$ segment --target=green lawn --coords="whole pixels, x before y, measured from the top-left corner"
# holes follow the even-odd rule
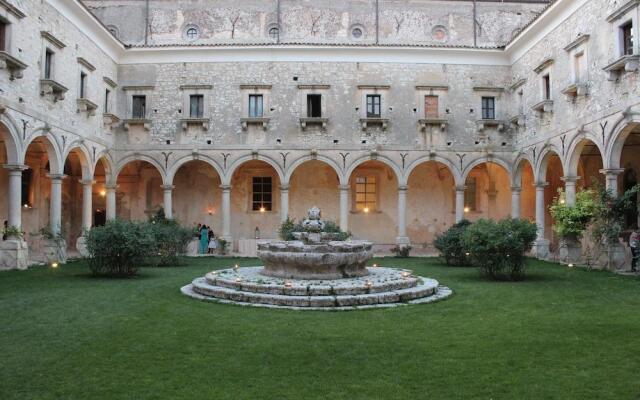
[[[342,312],[309,312],[242,307],[201,302],[181,295],[178,288],[206,271],[231,265],[234,260],[190,259],[188,267],[143,269],[139,278],[124,280],[97,279],[89,276],[84,263],[73,263],[54,270],[42,267],[0,274],[0,400],[19,399],[424,399],[639,399],[640,386],[640,280],[606,273],[573,269],[547,263],[530,261],[528,280],[517,283],[497,283],[480,280],[475,269],[444,267],[435,260],[413,258],[408,260],[382,259],[379,264],[413,269],[419,274],[435,278],[454,289],[454,296],[438,303],[390,309]],[[240,265],[256,265],[256,261],[243,259]]]

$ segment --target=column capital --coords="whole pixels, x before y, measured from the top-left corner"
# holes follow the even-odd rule
[[[598,171],[602,174],[609,176],[616,176],[624,172],[626,170],[622,168],[618,168],[620,169],[601,169]]]
[[[456,191],[459,192],[464,192],[466,190],[467,186],[465,185],[456,185],[455,188]]]
[[[118,185],[116,184],[106,184],[105,186],[105,190],[110,191],[115,191],[117,189]]]
[[[3,164],[2,167],[10,171],[22,172],[23,171],[30,168],[26,165],[16,164]]]
[[[174,189],[176,187],[173,185],[161,185],[161,188],[165,191],[170,191]]]
[[[349,191],[351,188],[351,186],[347,184],[348,185],[340,185],[338,186],[340,190],[345,191]]]
[[[232,185],[220,185],[220,188],[224,191],[230,191],[232,187],[230,186]]]
[[[280,185],[280,191],[288,191],[290,187],[289,185]]]
[[[52,182],[52,183],[58,181],[60,182],[68,176],[64,174],[48,174],[47,177],[49,177]]]
[[[537,189],[543,189],[550,184],[547,182],[535,182],[534,185]]]
[[[514,192],[518,193],[522,191],[522,188],[519,186],[511,186],[511,188],[510,188],[512,192]]]
[[[79,179],[78,182],[82,184],[84,186],[88,185],[91,186],[96,183],[96,181],[91,179]]]
[[[408,186],[406,185],[402,185],[398,186],[398,191],[401,192],[406,192],[408,190]]]
[[[582,177],[578,176],[564,176],[560,179],[566,183],[576,183]]]

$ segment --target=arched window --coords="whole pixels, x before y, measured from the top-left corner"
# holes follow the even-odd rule
[[[187,39],[192,40],[194,40],[198,38],[198,33],[197,28],[193,27],[191,27],[186,31],[186,35]]]
[[[273,27],[269,29],[269,37],[273,40],[277,40],[279,37],[279,28],[277,27]]]

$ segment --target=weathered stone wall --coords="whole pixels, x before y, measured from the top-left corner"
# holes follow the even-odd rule
[[[275,42],[269,35],[269,30],[278,24],[278,1],[245,0],[241,1],[221,0],[210,1],[192,0],[172,1],[150,0],[148,14],[145,1],[99,0],[84,0],[85,4],[126,43],[145,44],[145,20],[149,26],[146,38],[147,45],[190,43],[198,44]],[[430,1],[379,0],[378,5],[378,42],[384,44],[458,45],[474,46],[473,19],[473,1]],[[279,8],[280,42],[369,44],[376,43],[376,0],[321,1],[280,0]],[[501,46],[508,42],[516,31],[539,13],[547,2],[543,0],[531,2],[476,2],[477,31],[475,45],[486,47]],[[190,40],[185,34],[190,27],[198,28],[198,39]],[[355,27],[361,29],[362,37],[353,37]]]

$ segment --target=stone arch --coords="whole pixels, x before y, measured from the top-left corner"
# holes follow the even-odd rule
[[[25,159],[21,158],[22,150],[20,146],[20,141],[17,129],[15,127],[12,120],[3,115],[0,119],[0,137],[4,140],[6,152],[7,163],[11,165],[17,165],[23,163]]]
[[[29,147],[33,143],[37,140],[41,140],[43,146],[46,150],[51,174],[63,174],[64,160],[54,135],[50,132],[43,129],[39,129],[31,136],[27,142],[25,142],[23,153],[21,159],[25,160]]]
[[[341,183],[344,179],[343,178],[342,170],[336,161],[326,156],[320,155],[313,156],[311,155],[307,155],[299,158],[292,162],[284,176],[283,184],[288,184],[295,170],[301,165],[309,161],[317,161],[322,162],[330,167],[334,170],[338,177]]]
[[[353,162],[351,163],[349,167],[341,177],[340,185],[347,185],[351,176],[357,167],[369,161],[377,161],[389,167],[394,173],[399,186],[403,186],[406,185],[406,180],[405,180],[401,170],[394,162],[393,160],[386,156],[379,155],[375,157],[369,155],[365,155],[358,158]]]
[[[170,185],[173,184],[174,178],[179,169],[189,162],[194,161],[201,161],[211,166],[216,172],[222,180],[225,175],[223,169],[215,159],[207,155],[201,154],[196,155],[190,154],[191,155],[184,156],[175,161],[169,168],[166,175],[166,184]]]
[[[63,167],[72,152],[76,152],[81,165],[82,173],[82,178],[86,180],[93,179],[94,168],[94,164],[90,162],[89,152],[85,145],[78,141],[69,146],[68,150],[64,153],[63,158]]]
[[[562,171],[560,176],[564,176],[564,172],[566,169],[562,157],[560,156],[561,152],[560,153],[555,145],[547,144],[542,150],[535,166],[534,171],[534,175],[537,182],[542,182],[546,179],[548,163],[551,156],[557,156],[560,160]]]
[[[133,154],[123,158],[119,160],[113,172],[111,177],[113,181],[112,183],[116,183],[119,175],[123,168],[128,164],[135,161],[143,161],[147,162],[155,167],[159,173],[163,181],[163,184],[166,184],[166,174],[164,169],[158,161],[152,157],[140,154]]]
[[[630,120],[625,118],[624,120],[619,121],[613,129],[610,138],[607,149],[603,153],[602,151],[604,168],[609,169],[617,169],[621,168],[621,162],[622,152],[626,141],[630,134],[635,131],[640,130],[640,116],[638,120],[634,119]]]
[[[524,153],[520,153],[517,157],[514,163],[513,171],[512,176],[512,186],[518,187],[522,187],[522,177],[523,169],[528,163],[534,173],[534,179],[535,177],[535,170],[534,166],[535,164],[531,158]]]
[[[492,163],[501,166],[505,170],[511,181],[512,172],[512,168],[510,164],[504,160],[500,158],[496,157],[481,157],[474,160],[466,166],[462,173],[462,182],[465,182],[469,174],[475,167],[484,163]]]
[[[449,171],[454,178],[455,185],[459,185],[463,184],[461,172],[452,161],[446,158],[438,156],[423,156],[411,162],[407,167],[404,174],[403,179],[404,182],[408,182],[409,178],[416,167],[424,163],[433,162],[439,163],[447,167]]]
[[[284,179],[285,175],[280,165],[275,160],[270,157],[258,154],[256,155],[246,155],[239,158],[232,163],[228,169],[226,174],[221,176],[223,185],[229,185],[233,176],[237,169],[241,167],[246,162],[254,160],[258,161],[262,161],[268,164],[273,167],[277,174],[281,183],[285,183]]]
[[[576,176],[578,173],[578,166],[582,152],[585,146],[590,143],[596,146],[602,158],[604,154],[604,150],[596,137],[588,131],[583,133],[580,133],[573,138],[569,145],[567,153],[567,159],[564,164],[566,167],[566,176]],[[604,167],[604,158],[602,161]]]
[[[105,173],[105,184],[115,184],[115,180],[113,175],[114,169],[115,164],[110,154],[105,151],[99,154],[94,162],[92,166],[92,170],[94,174],[96,170],[98,163],[101,163]]]

